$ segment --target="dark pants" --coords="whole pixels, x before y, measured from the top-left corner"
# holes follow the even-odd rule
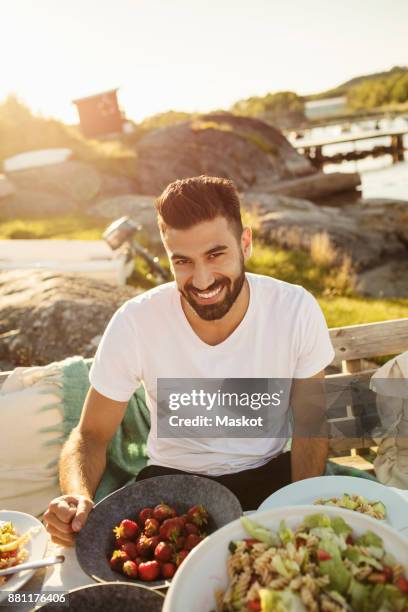
[[[291,473],[290,452],[284,452],[258,468],[250,469],[234,473],[217,476],[205,476],[205,477],[218,482],[225,486],[233,492],[239,500],[244,511],[249,510],[256,510],[261,503],[271,494],[281,488],[291,483]],[[191,474],[202,476],[203,475],[155,465],[149,465],[142,469],[139,473],[136,479],[137,481],[152,477],[173,474]]]

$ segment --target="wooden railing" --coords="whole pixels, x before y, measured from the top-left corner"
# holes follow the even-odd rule
[[[335,328],[330,329],[330,335],[336,355],[333,364],[340,368],[342,372],[327,375],[326,380],[344,386],[345,392],[340,396],[344,411],[343,416],[330,419],[331,425],[341,424],[342,428],[346,431],[349,424],[351,432],[353,424],[361,411],[361,399],[360,394],[353,391],[369,380],[378,367],[371,360],[376,357],[397,355],[408,350],[408,318]],[[375,441],[369,436],[364,434],[357,437],[350,435],[332,438],[330,446],[334,453],[341,453],[360,452],[365,449],[375,446]]]
[[[363,370],[362,359],[367,360],[371,358],[389,355],[395,355],[408,350],[408,318],[395,320],[334,328],[330,328],[330,336],[336,355],[334,363],[338,365],[341,364],[343,372],[349,373]]]

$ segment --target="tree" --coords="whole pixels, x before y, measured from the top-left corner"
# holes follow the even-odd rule
[[[385,77],[364,81],[350,88],[347,98],[349,106],[353,109],[358,110],[363,109],[371,109],[393,103],[401,103],[408,100],[408,72],[402,72],[392,71],[389,75]]]
[[[304,110],[304,103],[303,99],[293,92],[287,91],[281,92],[269,93],[264,96],[253,97],[239,101],[231,107],[231,112],[236,114],[250,116],[260,118],[275,124],[281,127],[288,127],[302,123],[305,119]]]
[[[408,73],[399,77],[394,84],[392,88],[391,95],[392,101],[399,103],[402,103],[408,101]]]

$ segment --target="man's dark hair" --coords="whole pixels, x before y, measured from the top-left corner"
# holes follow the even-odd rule
[[[241,217],[239,196],[233,182],[227,179],[202,175],[202,176],[178,180],[170,183],[156,201],[157,218],[160,230],[165,233],[166,226],[176,229],[188,229],[201,222],[212,220],[218,216],[223,216],[231,223],[232,229],[239,240],[243,230]]]

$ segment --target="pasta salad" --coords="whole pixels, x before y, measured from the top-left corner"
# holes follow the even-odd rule
[[[342,497],[335,497],[327,499],[323,498],[317,499],[314,504],[335,506],[356,511],[363,514],[367,514],[367,515],[380,520],[384,520],[386,517],[386,509],[383,503],[379,501],[370,501],[364,497],[359,495],[351,495],[344,493]]]
[[[400,612],[408,610],[408,581],[402,568],[391,554],[384,550],[382,539],[370,530],[358,537],[354,536],[351,528],[342,517],[330,517],[324,514],[313,514],[305,517],[303,523],[293,531],[282,521],[276,533],[245,517],[240,518],[249,538],[230,542],[227,569],[229,583],[227,589],[216,593],[217,612],[254,612],[307,612],[340,612],[347,611],[370,612]]]

